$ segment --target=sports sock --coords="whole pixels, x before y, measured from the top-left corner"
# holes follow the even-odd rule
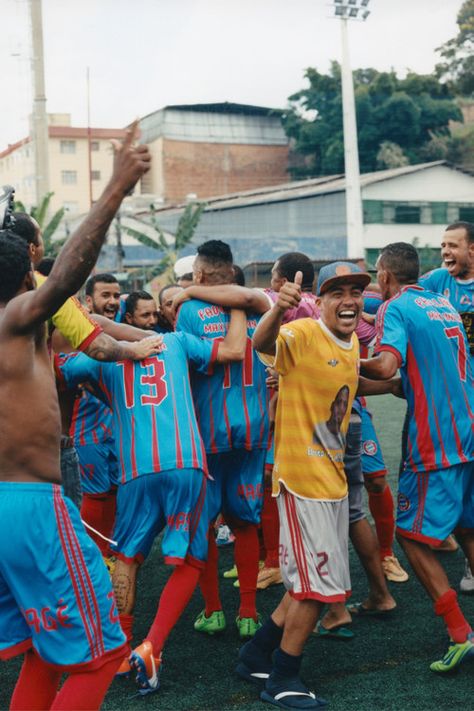
[[[132,651],[131,650],[130,644],[133,634],[134,615],[119,614],[119,618],[122,630],[125,635],[128,647],[128,652]]]
[[[189,601],[198,583],[200,570],[196,567],[184,562],[184,565],[176,566],[161,594],[157,613],[148,633],[146,639],[152,643],[154,655],[159,656],[170,633]]]
[[[49,709],[56,696],[60,680],[62,675],[61,671],[54,670],[41,659],[33,650],[28,650],[24,656],[24,661],[11,699],[10,706],[10,711],[23,711],[27,709],[30,711],[42,711],[45,709]]]
[[[269,655],[280,645],[283,634],[283,628],[276,625],[272,618],[270,617],[255,634],[251,640],[251,643],[257,647],[263,652]]]
[[[456,590],[450,589],[434,602],[434,610],[436,615],[442,616],[451,639],[456,643],[462,643],[466,641],[468,634],[472,631],[471,627],[465,618],[458,604]]]
[[[265,483],[264,494],[264,500],[261,518],[261,523],[263,536],[266,552],[265,563],[265,567],[270,568],[279,568],[279,520],[278,507],[275,499],[272,495],[272,489],[271,482]]]
[[[222,610],[222,606],[219,594],[217,562],[218,564],[218,551],[212,526],[209,531],[208,557],[206,565],[199,578],[199,584],[205,603],[205,614],[208,618],[213,612]]]
[[[302,659],[302,655],[294,656],[285,652],[279,647],[275,653],[273,671],[274,675],[281,677],[294,677],[299,675]]]
[[[119,658],[107,662],[97,669],[87,672],[70,673],[50,708],[53,711],[97,711],[100,707],[108,689],[121,662]]]
[[[394,511],[394,503],[392,493],[389,485],[387,484],[381,493],[376,493],[368,492],[368,501],[370,511],[374,519],[377,536],[380,548],[380,555],[382,560],[388,556],[393,556],[393,543],[395,526]]]
[[[104,509],[107,495],[91,495],[84,492],[81,507],[81,516],[84,521],[98,531],[108,538],[110,537],[110,530],[105,531],[104,520]],[[89,535],[97,545],[103,556],[109,555],[109,546],[108,542],[104,540],[89,529],[86,529]]]
[[[240,600],[239,617],[246,618],[252,617],[255,621],[257,620],[256,599],[256,585],[258,573],[259,557],[259,547],[257,527],[254,523],[241,527],[234,527],[234,533],[236,538],[234,548],[235,561],[237,568],[240,586],[239,590],[240,594]]]

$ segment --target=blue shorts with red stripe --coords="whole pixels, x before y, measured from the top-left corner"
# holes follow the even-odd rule
[[[118,487],[115,526],[113,537],[116,543],[112,548],[119,558],[127,562],[135,561],[141,563],[148,555],[155,539],[163,529],[162,550],[165,562],[172,565],[181,564],[185,561],[192,562],[199,567],[203,567],[207,557],[208,542],[207,535],[210,522],[206,492],[208,482],[201,469],[185,468],[140,476]]]
[[[371,413],[365,407],[361,409],[362,431],[362,455],[361,460],[362,468],[362,472],[365,478],[374,478],[387,475],[387,471],[377,434],[373,424]]]
[[[76,449],[79,461],[81,477],[81,486],[84,493],[91,494],[103,494],[108,492],[119,483],[119,473],[118,462],[115,453],[113,439],[97,444],[76,445]]]
[[[271,442],[266,452],[265,465],[266,468],[273,468],[274,462],[274,435],[272,434],[271,438]]]
[[[414,472],[406,468],[400,475],[397,514],[397,530],[402,536],[433,545],[441,544],[456,527],[473,529],[474,525],[474,462],[468,462],[443,469],[426,472]]]
[[[230,526],[234,520],[248,523],[259,524],[263,502],[264,490],[264,469],[267,452],[264,448],[249,451],[245,449],[235,449],[228,452],[207,455],[209,473],[214,480],[208,482],[210,511],[212,521],[221,511]]]
[[[0,659],[7,659],[33,647],[44,661],[68,671],[89,670],[100,666],[110,659],[123,657],[125,638],[121,629],[109,576],[98,548],[86,532],[81,522],[76,506],[62,494],[61,486],[45,483],[0,482]]]

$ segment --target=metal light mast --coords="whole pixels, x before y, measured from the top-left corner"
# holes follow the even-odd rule
[[[353,79],[350,62],[347,25],[349,20],[365,21],[370,12],[367,8],[369,0],[334,0],[335,14],[340,20],[342,52],[341,75],[343,110],[343,124],[346,188],[347,258],[360,258],[364,256],[363,233],[363,222],[357,132]]]

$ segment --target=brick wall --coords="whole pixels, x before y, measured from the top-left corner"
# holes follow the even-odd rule
[[[161,160],[163,173],[164,198],[167,203],[183,202],[188,193],[195,193],[199,199],[265,186],[275,185],[289,180],[287,169],[288,165],[288,146],[268,146],[233,144],[190,142],[163,139]]]

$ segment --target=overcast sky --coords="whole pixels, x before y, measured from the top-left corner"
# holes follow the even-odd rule
[[[330,60],[340,58],[339,21],[332,19],[332,0],[43,0],[43,21],[47,108],[49,112],[71,112],[74,125],[86,126],[86,67],[90,66],[91,88],[91,125],[103,127],[119,127],[168,104],[230,101],[284,108],[288,96],[305,86],[304,71],[309,65],[327,72]],[[350,26],[351,61],[353,68],[372,66],[380,70],[395,68],[401,75],[409,68],[420,73],[431,73],[437,60],[434,49],[457,33],[456,16],[463,0],[370,0],[371,14],[366,22],[352,22]],[[0,0],[3,39],[0,45],[0,59],[2,71],[2,110],[0,124],[0,150],[27,134],[32,95],[30,70],[31,48],[28,0]]]

